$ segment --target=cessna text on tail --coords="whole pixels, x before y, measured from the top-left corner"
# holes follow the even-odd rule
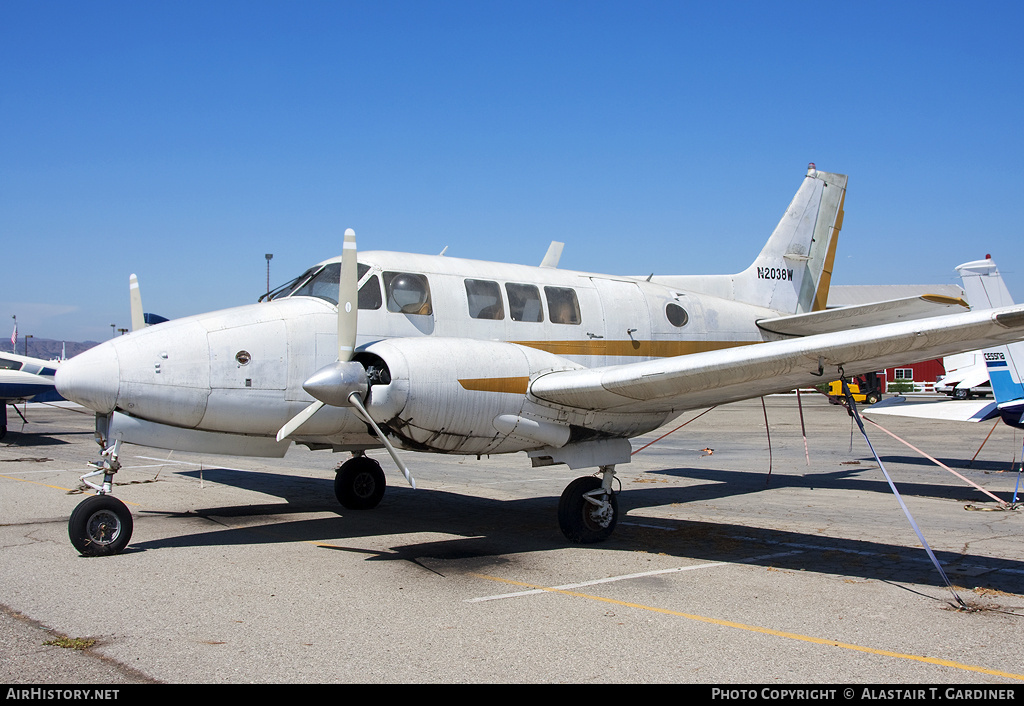
[[[283,455],[290,443],[353,452],[334,482],[338,499],[348,508],[375,507],[384,492],[384,473],[363,451],[384,446],[412,485],[416,481],[396,450],[473,455],[525,452],[536,466],[555,464],[600,470],[567,486],[557,511],[562,532],[572,541],[593,542],[607,537],[617,524],[615,465],[630,461],[630,439],[655,429],[686,411],[1012,340],[1024,335],[1024,307],[967,313],[961,300],[916,298],[836,310],[825,309],[848,179],[810,166],[790,206],[751,266],[736,275],[630,277],[562,270],[551,252],[538,267],[389,252],[357,252],[354,232],[346,231],[341,256],[316,265],[257,304],[176,320],[132,332],[67,361],[56,377],[61,394],[95,411],[102,458],[88,483],[99,492],[74,511],[68,529],[75,546],[86,555],[118,552],[128,543],[132,515],[110,494],[121,442],[226,454]]]

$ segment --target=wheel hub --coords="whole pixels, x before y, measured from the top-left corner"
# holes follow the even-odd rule
[[[88,521],[87,526],[88,535],[93,543],[101,545],[108,545],[115,542],[120,533],[121,526],[116,514],[108,510],[102,510],[91,515]]]

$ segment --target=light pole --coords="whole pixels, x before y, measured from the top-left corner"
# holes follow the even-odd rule
[[[270,262],[274,255],[268,252],[265,256],[267,263],[267,285],[266,289],[268,296],[270,292]]]
[[[28,356],[28,347],[29,339],[34,337],[34,336],[30,334],[26,334],[24,338],[24,348],[25,352],[24,354],[27,358]]]

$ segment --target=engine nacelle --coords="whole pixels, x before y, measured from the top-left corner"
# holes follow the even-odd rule
[[[531,379],[539,374],[559,370],[576,369],[580,366],[556,355],[507,342],[425,337],[389,339],[372,344],[355,356],[380,380],[371,385],[366,406],[372,417],[390,432],[404,448],[463,454],[503,453],[564,444],[569,438],[569,424],[559,424],[554,410],[530,401],[527,393]]]

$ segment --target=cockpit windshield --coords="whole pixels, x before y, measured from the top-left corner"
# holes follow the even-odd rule
[[[341,263],[335,262],[313,267],[294,279],[261,297],[259,301],[267,301],[294,296],[310,296],[320,298],[337,306]],[[361,280],[368,270],[368,266],[360,263],[357,268],[357,277]]]
[[[341,263],[331,263],[326,265],[289,293],[289,296],[311,296],[320,298],[328,301],[332,304],[337,305]]]

